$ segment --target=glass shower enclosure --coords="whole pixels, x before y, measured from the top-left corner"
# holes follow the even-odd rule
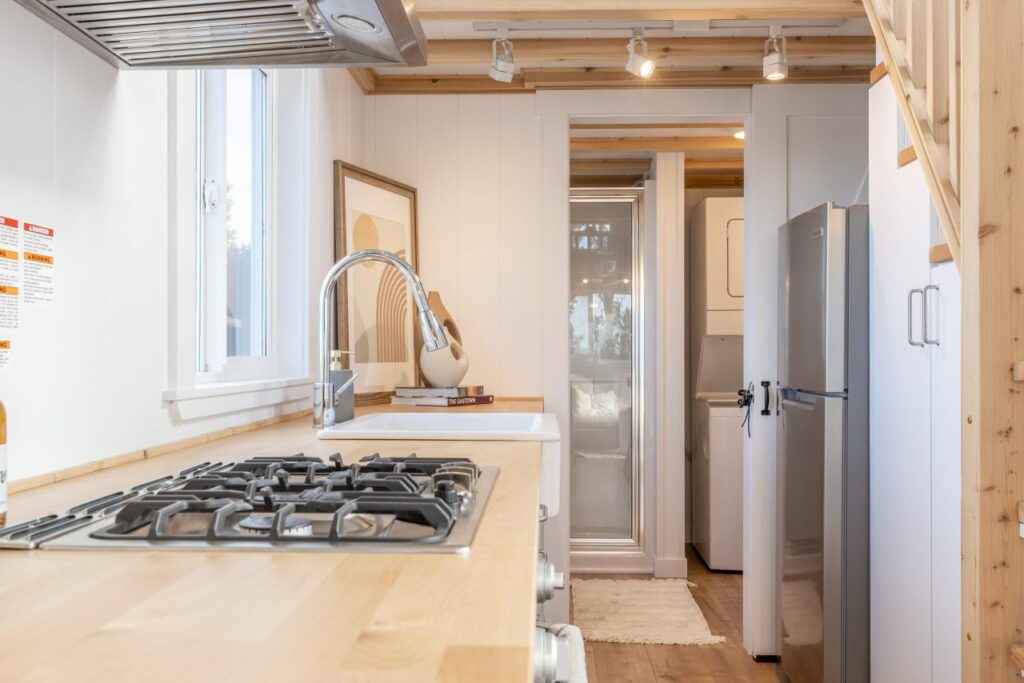
[[[573,190],[570,200],[570,359],[571,539],[573,552],[615,553],[642,550],[644,538],[642,511],[643,491],[641,433],[642,408],[639,381],[641,373],[642,249],[643,188]]]

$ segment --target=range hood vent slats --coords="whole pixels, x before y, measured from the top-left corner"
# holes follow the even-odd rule
[[[289,27],[280,29],[256,29],[240,31],[236,29],[221,32],[199,31],[181,32],[171,35],[164,34],[158,37],[141,37],[129,38],[115,37],[104,39],[105,43],[121,53],[127,54],[140,48],[161,47],[169,47],[180,45],[197,44],[207,42],[233,42],[271,38],[296,37],[302,37],[310,35],[303,27]]]
[[[235,3],[230,0],[96,0],[85,2],[81,0],[48,0],[49,4],[66,14],[74,16],[83,13],[95,13],[116,11],[167,10],[174,9],[178,10],[191,7],[199,8],[221,4],[244,4],[248,5],[267,4],[274,4],[288,6],[300,5],[303,0],[296,2],[292,0],[239,0]]]
[[[171,35],[181,32],[188,32],[210,30],[233,31],[244,31],[251,27],[260,27],[270,25],[284,25],[306,27],[306,22],[287,16],[262,16],[251,18],[244,22],[233,19],[210,20],[203,22],[183,22],[176,24],[134,25],[97,28],[92,30],[91,34],[101,39],[110,36],[147,36],[151,38],[164,35]]]
[[[304,19],[293,13],[282,13],[279,8],[260,8],[241,12],[228,11],[206,14],[148,16],[144,18],[116,18],[98,19],[78,24],[80,28],[90,33],[98,29],[128,26],[159,28],[173,24],[180,25],[202,25],[208,22],[221,21],[232,23],[241,23],[251,18],[271,16],[281,18]]]
[[[168,30],[158,31],[112,32],[106,31],[102,32],[96,31],[95,35],[106,43],[126,46],[155,43],[162,41],[171,41],[182,38],[207,37],[213,39],[224,37],[291,32],[304,33],[308,30],[302,22],[285,22],[250,23]]]
[[[134,63],[144,58],[168,57],[173,56],[206,54],[211,55],[237,51],[240,44],[238,40],[225,42],[185,44],[179,43],[172,45],[148,47],[121,51],[123,55]],[[329,41],[314,36],[298,37],[289,36],[284,38],[251,40],[241,43],[245,48],[260,47],[276,48],[287,47],[330,47]]]
[[[425,39],[416,18],[409,14],[401,0],[16,0],[119,68],[189,68],[241,66],[315,66],[422,65],[426,63]],[[338,23],[337,17],[358,17],[377,29],[364,32],[349,22]]]
[[[304,57],[317,53],[333,53],[337,51],[330,48],[316,47],[296,47],[292,48],[269,51],[253,50],[239,51],[232,53],[234,57],[252,60],[266,59],[270,57],[281,58],[298,55]],[[197,64],[218,55],[208,55],[202,54],[200,55],[142,58],[134,61],[133,63],[143,66],[158,62],[162,65],[166,64],[183,68],[196,68]],[[252,64],[263,63],[258,61],[251,61]],[[286,67],[291,63],[285,62]]]
[[[49,0],[50,5],[77,21],[88,21],[96,15],[118,14],[128,16],[139,16],[216,11],[220,9],[230,9],[241,10],[272,6],[279,7],[286,11],[292,11],[302,4],[286,0],[137,0],[130,2],[123,2],[96,4],[84,4],[59,0]]]

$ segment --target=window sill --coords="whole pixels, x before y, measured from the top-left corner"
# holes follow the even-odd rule
[[[221,383],[202,385],[188,389],[170,390],[163,392],[162,398],[169,406],[177,421],[187,421],[238,412],[311,400],[312,378],[288,378],[284,379]]]

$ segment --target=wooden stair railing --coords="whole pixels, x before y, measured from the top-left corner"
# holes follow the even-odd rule
[[[960,200],[959,193],[960,171],[960,33],[962,0],[864,0],[864,5],[917,156],[920,161],[946,241],[955,261],[960,262]]]

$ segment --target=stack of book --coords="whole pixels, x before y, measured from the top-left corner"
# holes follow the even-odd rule
[[[458,387],[397,387],[391,405],[448,407],[491,404],[494,400],[494,396],[490,394],[485,394],[483,386],[462,386]]]

